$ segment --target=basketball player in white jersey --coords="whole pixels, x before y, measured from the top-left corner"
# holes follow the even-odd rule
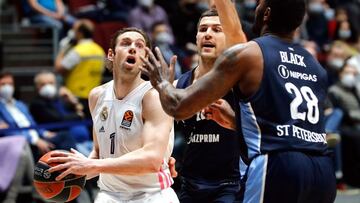
[[[143,65],[140,56],[148,57],[144,47],[150,47],[150,41],[144,32],[135,28],[127,28],[116,32],[111,42],[111,46],[108,52],[108,57],[113,74],[113,80],[92,90],[89,97],[89,105],[94,125],[94,148],[88,159],[73,149],[72,153],[60,152],[54,155],[48,162],[59,162],[63,164],[50,168],[50,172],[65,170],[56,179],[60,180],[69,174],[86,175],[88,179],[99,173],[98,185],[100,190],[95,201],[97,203],[126,202],[137,203],[144,202],[155,203],[170,202],[174,203],[179,202],[175,193],[170,187],[173,182],[167,164],[173,148],[173,119],[162,110],[158,93],[152,88],[151,84],[142,79],[139,67]]]

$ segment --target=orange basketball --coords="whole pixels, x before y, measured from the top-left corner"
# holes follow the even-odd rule
[[[51,156],[54,151],[50,151],[41,157],[35,166],[34,173],[34,185],[38,193],[45,199],[54,202],[65,202],[70,201],[76,198],[81,192],[84,186],[86,181],[85,176],[82,176],[71,174],[68,175],[60,181],[56,181],[55,178],[61,173],[58,171],[53,173],[49,173],[47,169],[58,164],[54,163],[48,164],[47,161]]]

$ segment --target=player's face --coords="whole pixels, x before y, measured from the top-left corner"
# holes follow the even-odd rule
[[[222,52],[225,48],[225,34],[223,33],[223,29],[220,23],[220,20],[218,16],[211,16],[207,17],[203,17],[200,22],[198,28],[196,39],[196,40],[198,51],[201,57],[213,58],[217,58]]]
[[[255,34],[259,36],[261,33],[263,27],[265,23],[264,20],[264,14],[266,9],[265,4],[265,0],[257,0],[257,6],[255,12],[255,21],[252,29],[253,29],[254,34]]]
[[[130,31],[122,34],[118,36],[116,45],[114,51],[109,49],[108,55],[108,59],[113,62],[113,71],[117,72],[119,71],[123,73],[131,73],[138,74],[140,71],[139,67],[144,63],[140,60],[140,56],[146,57],[146,50],[145,52],[146,43],[144,37],[139,33],[135,31]]]

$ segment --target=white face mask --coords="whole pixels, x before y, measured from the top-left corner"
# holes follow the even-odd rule
[[[323,12],[324,10],[324,8],[322,4],[318,2],[314,2],[316,3],[310,3],[309,6],[309,12],[313,13],[317,13],[318,14]]]
[[[344,64],[344,60],[340,58],[334,58],[328,61],[328,65],[332,68],[336,70],[338,70],[342,68]]]
[[[9,100],[13,98],[14,88],[12,85],[6,84],[0,87],[0,97],[4,99]]]
[[[342,84],[346,87],[351,88],[355,86],[356,80],[355,76],[352,74],[345,74],[345,76],[344,74],[340,80]]]
[[[55,85],[49,84],[44,85],[42,88],[41,88],[39,92],[40,96],[50,99],[54,98],[56,95],[57,91]]]
[[[143,6],[149,8],[153,5],[153,0],[138,0],[138,4],[141,6]]]
[[[340,39],[346,39],[350,38],[352,33],[351,32],[350,30],[339,30],[338,34]]]
[[[155,39],[157,43],[162,44],[170,44],[171,42],[171,35],[167,32],[163,32],[159,33],[156,37],[156,39]]]

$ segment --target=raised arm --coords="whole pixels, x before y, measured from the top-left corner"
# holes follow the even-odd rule
[[[149,52],[149,59],[142,58],[145,64],[142,70],[150,79],[152,84],[160,94],[161,103],[164,110],[176,119],[183,120],[190,117],[194,114],[218,99],[222,97],[235,85],[239,86],[245,96],[249,96],[255,92],[259,86],[262,75],[262,56],[257,53],[261,53],[258,46],[255,42],[249,42],[244,44],[240,44],[230,48],[223,53],[215,62],[214,68],[192,85],[185,89],[176,89],[169,81],[169,71],[174,69],[169,69],[158,48],[154,49],[159,60],[159,62],[151,52]]]
[[[247,42],[246,36],[244,32],[243,31],[240,21],[240,19],[237,13],[234,0],[214,0],[214,2],[216,9],[217,9],[221,24],[223,28],[223,31],[226,37],[226,47],[228,48],[234,45],[239,43],[243,43]]]

